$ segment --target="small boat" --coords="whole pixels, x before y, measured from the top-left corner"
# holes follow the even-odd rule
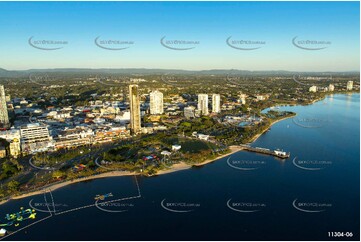
[[[0,237],[5,236],[7,232],[5,229],[1,228],[0,231]]]
[[[94,199],[97,201],[99,200],[103,200],[108,197],[112,197],[114,195],[111,193],[107,193],[109,194],[100,195],[96,195]]]

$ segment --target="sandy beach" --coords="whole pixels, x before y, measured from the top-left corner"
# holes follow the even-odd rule
[[[172,165],[170,169],[158,171],[156,175],[159,175],[166,174],[174,172],[184,170],[189,169],[193,166],[187,164],[183,162],[180,162],[180,163]]]
[[[230,152],[226,154],[224,154],[222,155],[217,157],[217,158],[205,160],[204,162],[198,164],[194,164],[194,166],[202,166],[208,164],[217,160],[228,156],[239,151],[243,150],[244,149],[240,146],[233,145],[235,146],[229,146]]]
[[[92,176],[81,178],[74,180],[70,181],[66,181],[61,183],[56,184],[45,187],[42,189],[35,191],[19,195],[14,196],[7,200],[2,201],[1,200],[0,205],[5,203],[11,200],[15,200],[24,198],[40,194],[42,194],[46,191],[49,190],[53,191],[60,188],[73,184],[86,181],[103,178],[114,177],[124,176],[137,175],[137,174],[132,172],[118,171],[110,171],[112,172],[108,172]]]
[[[140,175],[140,173],[121,171],[109,171],[111,172],[107,172],[100,174],[96,175],[77,179],[76,180],[68,181],[48,186],[36,191],[14,196],[7,200],[0,201],[0,205],[1,205],[11,200],[16,200],[36,195],[42,194],[45,192],[50,190],[53,191],[60,188],[73,184],[81,182],[87,181],[104,178],[114,177],[127,176],[136,175]],[[166,174],[187,169],[189,169],[193,166],[189,165],[188,165],[183,162],[180,163],[172,165],[170,169],[160,171],[155,175],[159,175]]]

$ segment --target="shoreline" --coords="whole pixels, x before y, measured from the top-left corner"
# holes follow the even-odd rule
[[[272,122],[271,123],[268,127],[263,130],[258,134],[253,137],[250,141],[249,143],[253,143],[254,142],[270,128],[275,124],[281,121],[291,118],[295,117],[297,114],[290,116],[279,119]]]
[[[19,195],[16,195],[6,200],[0,201],[0,205],[4,204],[12,200],[17,200],[37,195],[42,194],[46,191],[49,190],[53,191],[70,185],[86,181],[89,181],[103,178],[116,177],[128,176],[135,175],[141,175],[141,173],[130,172],[124,171],[111,171],[99,174],[74,180],[66,181],[60,183],[47,186],[35,191],[33,191]],[[208,159],[198,164],[189,165],[183,162],[176,164],[172,165],[169,169],[165,170],[161,170],[157,172],[154,176],[162,175],[171,173],[179,171],[191,169],[193,167],[201,167],[208,164],[243,150],[242,146],[235,145],[231,145],[233,146],[229,146],[230,152],[221,155],[212,159]],[[251,142],[253,142],[265,132],[274,124],[285,119],[293,117],[286,117],[275,121],[271,123],[269,127],[264,130],[260,133],[253,137]]]
[[[139,174],[133,172],[117,171],[109,171],[111,172],[107,172],[87,177],[80,178],[75,180],[65,181],[60,183],[47,186],[35,191],[33,191],[19,195],[16,195],[6,200],[0,201],[0,205],[12,200],[17,200],[28,197],[37,195],[42,194],[47,190],[49,190],[53,191],[60,188],[70,185],[86,181],[89,181],[104,178],[113,177],[128,176],[133,175],[137,175]]]
[[[117,177],[135,175],[141,175],[141,173],[130,172],[122,171],[112,171],[99,174],[70,181],[67,181],[45,187],[38,190],[23,194],[14,196],[6,200],[0,201],[0,205],[4,204],[12,200],[16,200],[37,195],[42,194],[47,190],[53,191],[57,189],[62,188],[66,186],[82,182],[111,177]],[[157,172],[154,176],[162,175],[189,169],[193,167],[200,167],[213,162],[230,155],[243,150],[241,146],[233,145],[228,147],[231,151],[226,154],[223,154],[213,159],[208,159],[198,164],[189,165],[183,162],[176,164],[172,165],[169,169],[165,170],[161,170]],[[297,114],[291,116],[285,117],[274,121],[266,128],[252,138],[249,143],[253,143],[254,142],[271,127],[275,124],[281,121],[291,118],[295,117]],[[324,97],[319,99],[314,100],[310,103],[305,105],[311,105],[326,98],[329,94]]]
[[[236,145],[231,145],[233,146],[229,146],[230,152],[227,153],[217,157],[213,159],[208,159],[200,163],[192,165],[192,166],[196,167],[200,167],[213,162],[220,159],[228,156],[238,152],[244,149],[240,146]]]

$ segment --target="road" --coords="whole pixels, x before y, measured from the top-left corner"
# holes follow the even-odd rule
[[[16,180],[22,183],[26,183],[35,178],[43,177],[43,176],[52,172],[60,169],[67,166],[72,166],[81,163],[81,161],[90,159],[94,160],[98,157],[103,153],[113,148],[117,148],[117,147],[132,143],[136,143],[139,142],[139,138],[131,139],[118,141],[114,143],[110,143],[88,147],[92,150],[90,152],[82,155],[82,154],[67,161],[59,163],[55,167],[49,168],[43,167],[45,168],[35,168],[37,167],[31,164],[32,155],[25,156],[18,161],[24,167],[21,173],[4,180],[0,183],[0,187],[8,182],[12,180]],[[64,149],[63,152],[67,152]]]

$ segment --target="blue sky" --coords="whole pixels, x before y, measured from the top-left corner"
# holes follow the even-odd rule
[[[360,64],[360,25],[359,2],[0,2],[0,68],[11,69],[52,68],[153,68],[197,70],[212,69],[281,70],[300,71],[358,71]],[[99,35],[101,39],[107,40],[134,41],[130,48],[118,51],[102,49],[95,45],[94,41]],[[68,41],[61,49],[49,51],[37,49],[29,45],[28,40],[32,35],[34,40],[55,40]],[[183,40],[200,42],[195,45],[188,45],[196,48],[183,51],[168,49],[160,44],[160,40],[164,35],[166,40]],[[254,46],[262,48],[254,50],[240,50],[232,48],[226,44],[226,39],[231,36],[235,40],[261,41],[265,44]],[[328,47],[321,50],[306,50],[293,46],[292,39],[297,36],[297,40],[329,41],[331,44],[310,47]]]

